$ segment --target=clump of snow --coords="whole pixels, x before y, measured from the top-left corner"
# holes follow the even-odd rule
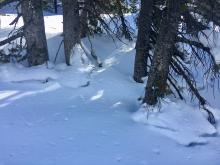
[[[156,107],[152,107],[151,109],[147,109],[146,105],[143,105],[138,112],[135,113],[132,117],[134,121],[143,123],[148,125],[151,129],[160,133],[176,141],[180,144],[188,146],[196,144],[204,144],[208,142],[205,136],[212,136],[217,134],[217,129],[212,125],[208,121],[203,113],[201,109],[189,105],[182,101],[173,102],[167,99],[161,102],[160,108]],[[212,109],[217,121],[219,121],[219,114],[217,116],[218,110]]]

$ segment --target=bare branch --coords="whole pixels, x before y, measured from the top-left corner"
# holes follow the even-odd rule
[[[6,44],[8,44],[16,39],[24,36],[23,32],[20,32],[2,41],[0,41],[0,46],[2,46]]]

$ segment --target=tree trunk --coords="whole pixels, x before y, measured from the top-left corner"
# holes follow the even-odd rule
[[[150,105],[154,105],[158,102],[158,98],[160,97],[164,97],[167,91],[167,81],[169,72],[169,68],[172,57],[172,51],[178,32],[179,22],[180,16],[181,4],[176,2],[175,0],[168,0],[167,3],[167,7],[165,13],[162,18],[162,21],[160,26],[159,35],[156,43],[155,48],[153,59],[151,66],[150,72],[148,78],[146,89],[145,97],[143,101],[143,102],[148,104]]]
[[[91,4],[90,6],[90,0],[84,0],[84,2],[83,0],[84,4],[80,14],[80,20],[81,28],[80,37],[82,38],[86,37],[88,32],[89,32],[88,21],[88,13],[87,9],[90,8]]]
[[[42,0],[22,0],[21,3],[21,8],[24,24],[24,35],[26,40],[27,48],[28,61],[30,66],[39,65],[44,63],[49,60],[48,54],[47,43],[45,32],[44,20],[43,16],[42,5]]]
[[[71,65],[70,62],[71,52],[76,43],[79,43],[80,39],[80,24],[79,7],[77,1],[78,0],[64,0],[62,1],[63,5],[63,24],[64,42],[64,50],[65,54],[66,62],[67,65]]]
[[[134,72],[133,77],[136,82],[143,83],[142,78],[143,77],[147,76],[147,64],[149,49],[150,33],[151,29],[152,17],[153,4],[153,0],[141,0],[141,8],[138,21],[138,35],[136,45],[136,52],[134,68]]]
[[[57,0],[54,0],[54,11],[57,15],[58,11],[58,7]]]

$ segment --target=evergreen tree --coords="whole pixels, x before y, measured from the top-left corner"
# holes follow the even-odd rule
[[[215,0],[211,1],[201,1],[179,0],[178,3],[172,0],[160,1],[155,0],[154,2],[153,13],[150,36],[150,43],[146,45],[146,50],[149,46],[152,54],[149,53],[150,65],[150,69],[147,83],[145,96],[143,102],[149,105],[156,105],[159,99],[164,97],[169,93],[176,93],[183,100],[182,90],[181,92],[176,76],[181,76],[188,86],[190,91],[199,101],[203,109],[207,111],[209,115],[209,121],[214,124],[214,118],[211,112],[206,107],[206,99],[200,95],[194,75],[193,71],[200,67],[200,72],[204,74],[208,81],[212,82],[212,80],[219,77],[219,68],[211,51],[210,47],[202,42],[201,37],[209,39],[204,30],[210,30],[214,29],[215,25],[219,26],[219,10],[220,8],[219,1]],[[139,26],[139,32],[143,28],[142,26]]]

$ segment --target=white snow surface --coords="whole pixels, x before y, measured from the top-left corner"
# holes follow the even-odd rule
[[[64,62],[63,47],[61,47],[56,63],[53,63],[57,51],[62,38],[62,17],[58,15],[46,15],[45,22],[50,58],[49,64],[29,68],[19,64],[0,64],[0,165],[114,165],[118,164],[127,165],[169,165],[173,164],[186,165],[220,165],[220,139],[219,135],[220,127],[220,92],[216,89],[214,94],[209,90],[201,91],[207,98],[212,107],[209,107],[214,114],[217,122],[215,126],[211,125],[206,118],[206,113],[201,110],[195,102],[190,103],[168,98],[161,102],[160,108],[147,109],[144,105],[141,109],[137,99],[143,94],[145,85],[135,83],[132,79],[135,43],[131,42],[123,43],[118,41],[114,42],[107,36],[97,36],[91,39],[97,55],[103,63],[103,68],[94,67],[90,64],[80,46],[76,46],[72,58],[72,66],[67,66]],[[5,39],[12,28],[8,25],[15,15],[1,16],[0,40]],[[83,39],[83,43],[89,47],[88,39]],[[22,26],[22,20],[17,26]]]
[[[169,100],[164,100],[166,101],[162,101],[161,108],[157,108],[147,109],[146,104],[137,112],[133,115],[133,119],[138,122],[142,122],[151,126],[151,129],[155,130],[164,135],[176,141],[180,144],[188,146],[198,144],[205,144],[209,141],[204,137],[208,136],[212,136],[218,133],[218,130],[211,124],[207,120],[202,112],[199,108],[188,105],[181,101],[174,102]],[[211,110],[219,114],[215,114],[218,123],[220,115],[217,110]]]

